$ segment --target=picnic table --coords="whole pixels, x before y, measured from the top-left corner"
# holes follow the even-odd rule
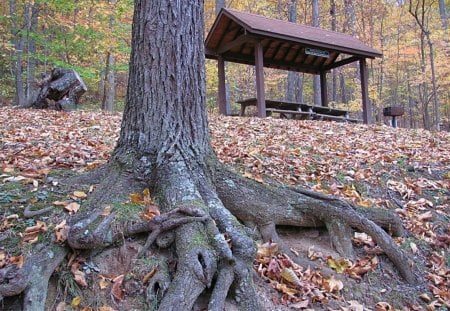
[[[267,116],[277,113],[283,118],[287,118],[315,120],[329,120],[356,123],[361,121],[357,119],[351,118],[350,119],[349,112],[345,110],[327,107],[311,105],[288,101],[282,100],[273,100],[265,99]],[[256,106],[257,102],[257,98],[244,99],[236,102],[241,105],[240,116],[244,116],[246,108],[249,106]]]

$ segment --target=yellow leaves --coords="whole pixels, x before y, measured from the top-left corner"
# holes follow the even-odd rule
[[[81,302],[81,297],[79,296],[75,296],[77,297],[74,297],[71,303],[71,307],[74,308],[78,308],[80,306]]]
[[[83,199],[87,198],[87,194],[85,192],[81,191],[74,191],[73,194],[76,198]]]
[[[147,188],[145,188],[142,193],[143,194],[137,193],[133,193],[129,195],[130,201],[133,204],[139,205],[143,205],[147,208],[146,209],[142,214],[142,218],[146,220],[150,220],[156,216],[160,215],[159,207],[155,204],[150,195],[150,190]]]
[[[336,260],[331,257],[328,257],[327,259],[327,263],[329,267],[333,269],[337,272],[340,273],[344,273],[346,269],[350,268],[352,265],[352,263],[347,259],[342,259]]]

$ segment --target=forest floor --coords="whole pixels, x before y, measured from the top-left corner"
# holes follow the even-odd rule
[[[354,259],[341,258],[333,251],[326,230],[315,229],[278,228],[282,239],[290,246],[291,254],[277,254],[274,245],[260,245],[255,264],[256,281],[262,301],[268,310],[310,309],[353,310],[446,310],[450,304],[450,133],[415,130],[315,121],[221,117],[211,115],[210,120],[211,142],[220,160],[230,165],[247,177],[262,183],[280,182],[305,187],[341,198],[367,208],[386,208],[395,211],[401,218],[409,234],[395,240],[408,254],[412,262],[425,276],[425,285],[412,288],[404,285],[387,259],[368,236],[356,232],[354,240],[358,257]],[[21,265],[33,245],[45,240],[64,241],[65,224],[62,219],[78,212],[95,185],[79,189],[64,184],[64,178],[93,169],[107,160],[119,134],[121,115],[79,111],[71,113],[4,108],[0,108],[0,270],[10,265]],[[112,310],[139,309],[143,302],[138,290],[121,282],[131,274],[137,275],[145,284],[151,273],[133,265],[128,254],[137,253],[139,241],[131,240],[108,250],[95,259],[71,253],[56,273],[49,292],[48,308],[52,310]],[[317,270],[301,267],[293,268],[300,282],[295,287],[286,275],[275,269],[295,256],[303,256],[336,270],[338,278],[326,278]],[[18,298],[0,301],[0,309],[19,310]],[[33,215],[33,211],[47,209],[45,214]],[[137,194],[130,194],[131,202]],[[123,218],[129,212],[124,209]]]

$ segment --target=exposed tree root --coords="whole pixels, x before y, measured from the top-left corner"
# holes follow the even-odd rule
[[[54,245],[54,246],[37,245],[35,249],[35,253],[26,259],[22,268],[12,265],[0,270],[0,300],[4,297],[9,297],[18,295],[24,292],[23,310],[26,311],[44,310],[47,294],[48,281],[56,268],[64,258],[68,251],[66,248]]]
[[[342,255],[348,257],[353,256],[352,235],[354,230],[365,232],[373,238],[394,264],[404,279],[409,283],[415,282],[416,278],[407,262],[407,257],[396,245],[386,231],[401,236],[404,232],[400,221],[395,214],[382,210],[355,207],[341,200],[304,189],[280,186],[266,186],[241,177],[214,161],[210,167],[187,167],[184,162],[175,162],[159,168],[149,180],[152,192],[158,196],[158,201],[162,214],[148,221],[120,221],[115,212],[105,216],[100,208],[95,208],[71,221],[67,244],[74,249],[85,250],[102,249],[126,237],[142,234],[148,234],[146,242],[138,254],[138,258],[147,256],[151,250],[166,249],[165,253],[175,253],[176,263],[176,272],[171,272],[163,256],[154,276],[148,282],[145,292],[146,302],[160,310],[191,310],[199,295],[207,288],[212,288],[208,310],[223,310],[227,297],[231,292],[240,310],[261,310],[253,283],[254,274],[252,266],[256,250],[254,241],[243,223],[255,224],[264,241],[280,241],[275,226],[280,225],[311,227],[325,227],[330,231],[334,248]],[[25,302],[29,310],[36,310],[45,303],[45,287],[52,272],[65,255],[65,249],[59,247],[53,257],[41,258],[39,267],[30,260],[19,270],[10,268],[0,270],[0,293],[2,297],[16,295],[25,291]],[[119,191],[117,185],[123,185],[132,178],[132,174],[113,171],[108,175],[102,172],[103,182],[96,188],[100,193],[95,196],[102,202],[113,196],[113,192]],[[299,263],[315,267],[314,263],[305,258],[292,258]],[[327,276],[334,273],[324,266],[322,272]],[[142,180],[137,180],[133,185],[142,184]]]
[[[24,211],[23,214],[25,218],[31,218],[42,215],[49,212],[53,210],[53,207],[47,207],[39,210],[33,211],[31,211],[31,207],[29,206],[27,206]]]

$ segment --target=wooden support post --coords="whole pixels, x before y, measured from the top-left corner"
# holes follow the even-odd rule
[[[372,122],[372,109],[368,94],[368,70],[366,60],[365,58],[361,58],[359,61],[360,65],[360,74],[362,98],[363,112],[363,120],[365,124],[371,124]]]
[[[329,106],[328,95],[327,86],[326,71],[321,71],[320,74],[320,78],[321,94],[321,98],[322,106],[327,107]]]
[[[231,108],[230,104],[227,99],[226,92],[225,68],[225,63],[222,57],[218,55],[218,95],[219,113],[223,115],[231,115]]]
[[[263,48],[261,42],[257,42],[255,45],[255,65],[256,83],[257,105],[257,116],[262,118],[266,117],[266,111],[265,94],[264,81],[263,52]]]

